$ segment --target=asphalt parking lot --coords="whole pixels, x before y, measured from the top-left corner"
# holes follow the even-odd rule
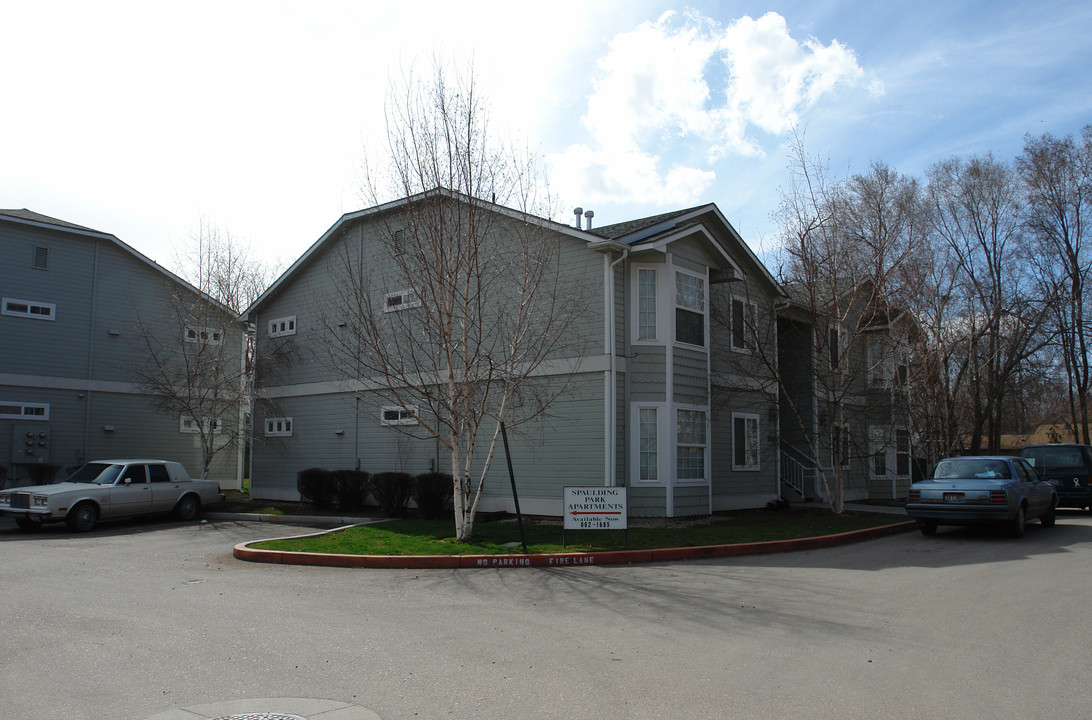
[[[798,553],[648,565],[507,570],[354,570],[244,563],[230,555],[235,543],[307,529],[230,521],[188,524],[134,520],[78,536],[59,525],[29,536],[0,520],[0,709],[10,718],[147,718],[176,708],[252,698],[324,698],[369,709],[382,718],[831,718],[1016,717],[1085,718],[1089,716],[1088,649],[1092,644],[1086,609],[1092,596],[1092,515],[1060,512],[1058,526],[1049,530],[1032,523],[1020,541],[986,530],[944,528],[933,539],[910,533],[849,546]]]

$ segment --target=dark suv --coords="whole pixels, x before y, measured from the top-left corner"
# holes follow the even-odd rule
[[[1058,507],[1088,508],[1092,511],[1092,447],[1078,444],[1047,444],[1028,446],[1022,449],[1021,456],[1031,463],[1040,477],[1055,486],[1059,502]]]

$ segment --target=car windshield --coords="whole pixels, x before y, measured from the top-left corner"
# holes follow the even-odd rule
[[[964,458],[943,460],[939,463],[934,473],[934,479],[976,478],[984,479],[1008,479],[1010,475],[1008,466],[1003,460]]]
[[[88,463],[82,467],[67,479],[68,482],[85,483],[94,483],[102,485],[111,485],[115,482],[123,467],[122,465],[103,463]]]

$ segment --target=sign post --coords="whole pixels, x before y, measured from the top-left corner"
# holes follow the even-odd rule
[[[563,525],[563,548],[566,547],[565,531],[572,529],[579,530],[626,530],[626,545],[628,549],[628,496],[626,487],[614,487],[592,486],[590,487],[565,487],[563,499],[564,520]]]

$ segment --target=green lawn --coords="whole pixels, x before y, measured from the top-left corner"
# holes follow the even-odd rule
[[[516,520],[476,523],[471,543],[459,543],[454,538],[454,524],[448,521],[391,520],[329,533],[317,537],[267,541],[250,545],[257,549],[367,555],[453,555],[522,553]],[[733,512],[681,527],[630,527],[629,549],[703,546],[781,540],[826,535],[904,522],[906,517],[880,514],[851,514],[837,516],[820,509],[795,509],[781,512],[761,510]],[[596,552],[626,549],[626,531],[566,531],[566,547],[562,548],[562,530],[560,521],[523,522],[529,553]]]

